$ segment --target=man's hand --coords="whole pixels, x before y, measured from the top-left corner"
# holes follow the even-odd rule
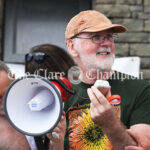
[[[50,140],[50,150],[59,150],[57,149],[62,150],[64,149],[64,140],[66,129],[66,121],[65,112],[63,111],[60,121],[53,131],[47,134],[47,136]],[[58,138],[53,137],[52,133],[55,132],[58,134]]]
[[[129,134],[137,141],[138,145],[139,146],[127,146],[126,145],[125,150],[150,150],[150,125],[144,124],[139,124],[131,126],[131,128],[127,130],[128,134]]]
[[[90,106],[90,114],[93,121],[101,127],[102,127],[104,132],[107,136],[112,144],[114,146],[115,150],[124,150],[125,146],[129,146],[128,145],[132,146],[136,146],[137,144],[135,141],[126,131],[120,120],[118,119],[115,113],[114,106],[113,106],[107,101],[106,97],[112,96],[111,95],[109,90],[105,97],[96,87],[93,86],[87,90],[89,97],[91,101]]]
[[[91,101],[90,106],[90,113],[91,117],[94,122],[102,127],[108,127],[114,125],[115,120],[116,122],[117,117],[115,115],[114,109],[113,107],[107,100],[104,96],[96,87],[93,86],[87,90],[89,96]],[[109,90],[107,94],[107,98],[108,97],[111,95]]]

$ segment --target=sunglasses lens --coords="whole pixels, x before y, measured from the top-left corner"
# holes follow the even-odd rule
[[[34,61],[39,62],[41,62],[43,60],[44,60],[45,53],[41,53],[39,52],[37,53],[30,53],[26,55],[25,59],[28,63],[29,62],[32,60],[33,57]]]
[[[33,56],[34,58],[34,60],[38,62],[39,61],[45,60],[44,59],[45,54],[43,53],[37,53]]]
[[[32,54],[27,54],[26,57],[26,61],[28,62],[32,60]]]

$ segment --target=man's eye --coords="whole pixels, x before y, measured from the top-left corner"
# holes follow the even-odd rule
[[[114,35],[111,34],[109,35],[108,36],[108,37],[112,37]]]
[[[100,38],[100,36],[98,35],[91,37],[95,40],[99,40]]]

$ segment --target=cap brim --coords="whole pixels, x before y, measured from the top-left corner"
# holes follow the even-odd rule
[[[87,28],[87,29],[82,30],[82,32],[97,32],[107,30],[109,29],[113,29],[113,33],[120,33],[128,31],[127,30],[127,28],[121,25],[117,24],[110,24],[108,25],[106,27],[106,25],[102,27],[103,26],[99,25]]]

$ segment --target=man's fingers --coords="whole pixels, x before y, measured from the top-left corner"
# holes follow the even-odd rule
[[[143,148],[135,146],[126,146],[124,150],[145,150]]]
[[[111,95],[111,88],[109,88],[106,94],[106,98],[110,97]]]
[[[96,97],[100,103],[100,104],[104,105],[108,103],[108,102],[104,96],[96,87],[92,86],[91,88],[93,93],[94,93]]]
[[[95,106],[99,105],[100,104],[93,92],[91,88],[90,87],[87,91],[87,92],[92,104]]]

